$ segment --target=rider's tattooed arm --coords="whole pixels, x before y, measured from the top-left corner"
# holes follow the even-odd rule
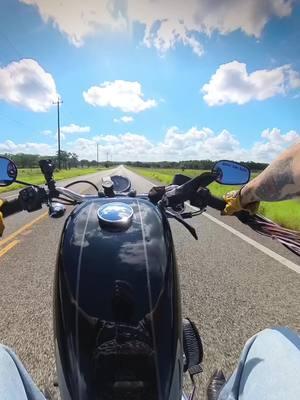
[[[259,175],[247,184],[241,191],[241,202],[243,206],[256,201],[276,201],[289,199],[295,197],[300,196],[300,143],[285,151],[276,159]]]

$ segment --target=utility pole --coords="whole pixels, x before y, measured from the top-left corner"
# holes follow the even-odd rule
[[[56,102],[53,102],[53,104],[57,105],[57,126],[58,144],[58,168],[60,171],[61,167],[61,158],[60,133],[60,104],[64,103],[63,102],[58,96],[58,98]]]
[[[98,149],[99,145],[97,142],[97,167],[99,167],[99,152]]]

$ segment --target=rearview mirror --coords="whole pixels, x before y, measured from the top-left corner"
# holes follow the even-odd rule
[[[246,167],[238,163],[231,161],[226,160],[222,160],[218,162],[213,166],[212,172],[216,174],[216,182],[226,185],[241,185],[245,184],[249,181],[250,177],[250,170]]]
[[[0,186],[7,186],[11,184],[16,180],[17,176],[17,168],[14,162],[7,158],[2,156],[0,156]]]

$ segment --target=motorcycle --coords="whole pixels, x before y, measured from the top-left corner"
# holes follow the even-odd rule
[[[221,184],[246,184],[250,178],[250,170],[243,165],[227,160],[218,161],[210,172],[205,172],[192,179],[181,174],[175,175],[171,186],[155,186],[146,194],[137,194],[126,177],[113,176],[102,179],[102,191],[92,182],[79,180],[62,187],[57,186],[53,177],[54,166],[51,160],[40,160],[40,167],[46,182],[46,187],[28,184],[17,179],[17,168],[14,162],[4,157],[0,157],[0,187],[16,182],[28,185],[19,192],[18,198],[4,203],[1,211],[6,216],[25,210],[29,212],[37,211],[46,203],[51,217],[58,218],[64,215],[67,204],[75,207],[64,223],[58,250],[54,281],[54,302],[53,315],[55,354],[59,390],[63,400],[86,399],[163,399],[192,400],[195,395],[195,376],[202,371],[203,348],[201,338],[195,324],[188,318],[182,319],[179,281],[172,235],[168,219],[172,218],[181,223],[196,240],[197,233],[187,220],[203,213],[207,206],[224,211],[225,202],[211,194],[207,186],[215,181]],[[260,233],[277,239],[292,251],[300,256],[300,239],[295,232],[282,228],[260,216],[251,216],[246,211],[236,215],[241,221]],[[69,188],[83,182],[90,184],[96,191],[96,195],[82,195]],[[190,376],[193,389],[189,395],[182,390],[184,373]],[[190,209],[186,201],[196,208]]]

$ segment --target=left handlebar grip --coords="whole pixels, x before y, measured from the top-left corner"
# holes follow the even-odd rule
[[[7,217],[13,214],[23,211],[23,208],[19,198],[16,198],[16,199],[9,201],[5,201],[2,206],[0,211],[2,212],[3,216],[3,217]]]

